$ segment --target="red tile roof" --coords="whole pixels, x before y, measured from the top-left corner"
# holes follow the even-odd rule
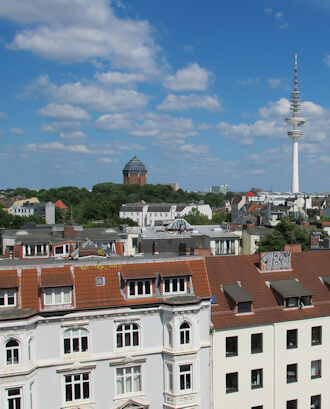
[[[69,208],[59,199],[58,199],[55,204],[55,207],[57,207],[63,210],[67,210]]]
[[[330,315],[330,292],[326,285],[322,283],[319,277],[329,276],[330,251],[317,251],[313,252],[292,253],[291,258],[292,270],[286,271],[260,272],[258,268],[259,264],[259,255],[218,257],[206,258],[206,264],[212,293],[218,303],[212,306],[212,322],[217,329],[239,327],[310,318],[321,316]],[[267,286],[267,282],[282,279],[298,279],[300,283],[312,291],[313,295],[312,299],[313,307],[286,309],[277,303],[271,289]],[[240,282],[243,289],[253,296],[253,314],[237,314],[230,309],[224,294],[221,289],[221,285],[232,284]]]
[[[58,268],[59,267],[49,268],[42,268],[41,270],[40,283],[40,287],[55,287],[73,285],[74,280],[69,266],[66,267]]]
[[[140,263],[103,264],[87,265],[73,265],[45,267],[38,270],[21,268],[21,281],[16,270],[0,270],[0,288],[18,287],[21,294],[21,308],[38,311],[42,309],[41,295],[43,287],[72,286],[74,290],[73,297],[73,307],[78,309],[133,305],[151,303],[162,303],[164,298],[156,296],[130,299],[125,299],[121,286],[121,277],[132,278],[156,277],[156,273],[166,276],[182,276],[187,275],[192,276],[192,284],[195,295],[202,298],[210,298],[211,294],[206,272],[204,259],[187,259],[183,261],[163,261]],[[104,277],[104,285],[97,285],[95,277]]]
[[[18,274],[16,270],[0,270],[0,288],[4,288],[17,287],[19,286],[19,279]]]

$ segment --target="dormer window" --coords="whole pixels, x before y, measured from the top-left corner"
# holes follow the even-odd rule
[[[128,296],[130,297],[147,296],[151,296],[152,294],[152,284],[151,280],[146,280],[140,281],[132,281],[128,283]]]
[[[252,312],[252,303],[254,299],[247,291],[243,289],[241,285],[237,283],[238,284],[223,285],[222,288],[224,292],[228,302],[231,309],[236,311],[238,313],[248,313]]]
[[[72,288],[70,287],[56,287],[54,288],[44,288],[44,304],[47,305],[52,305],[71,304],[72,302]]]
[[[17,290],[15,289],[4,289],[0,290],[0,307],[12,307],[16,306],[16,294]]]
[[[285,309],[301,307],[300,308],[312,305],[312,291],[303,285],[298,281],[294,279],[287,280],[278,280],[270,282],[270,286],[277,300],[280,305],[284,305]]]
[[[163,282],[163,290],[164,294],[169,294],[176,293],[174,294],[181,293],[186,293],[187,291],[187,278],[165,278]]]

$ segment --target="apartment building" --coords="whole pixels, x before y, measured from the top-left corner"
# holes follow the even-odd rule
[[[0,268],[0,346],[2,358],[0,362],[0,407],[6,409],[33,409],[40,408],[55,409],[164,408],[168,409],[191,408],[197,409],[210,408],[210,341],[209,334],[210,312],[210,293],[203,259],[194,257],[187,260],[167,260],[97,264],[88,263],[46,264],[13,266],[9,261]]]
[[[330,347],[330,280],[329,269],[330,253],[326,251],[300,253],[278,252],[247,256],[210,258],[205,259],[213,297],[212,310],[213,331],[212,336],[212,368],[213,408],[242,409],[298,409],[327,408],[330,400],[330,357],[328,352]]]

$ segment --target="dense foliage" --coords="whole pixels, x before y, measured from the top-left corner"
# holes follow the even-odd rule
[[[91,192],[85,188],[80,188],[70,186],[58,188],[44,189],[37,191],[31,190],[24,188],[17,188],[6,196],[13,197],[19,195],[26,197],[37,197],[40,202],[56,202],[59,198],[69,208],[66,213],[56,208],[56,223],[74,223],[91,227],[101,225],[94,222],[103,221],[103,226],[117,226],[124,221],[119,219],[119,212],[122,204],[143,201],[147,203],[183,203],[203,200],[205,204],[209,204],[212,209],[224,206],[225,202],[231,199],[236,194],[228,191],[228,195],[208,193],[205,195],[200,195],[196,193],[189,193],[182,190],[174,191],[172,187],[167,185],[153,185],[149,184],[142,186],[125,184],[105,183],[101,183],[93,186]],[[227,215],[221,211],[211,223],[219,223],[226,219]],[[0,226],[8,227],[7,221],[0,218]],[[209,224],[210,221],[203,220],[199,223],[192,224]],[[125,224],[135,224],[131,221],[125,220]],[[21,223],[21,217],[20,220],[14,223]]]
[[[303,252],[309,250],[309,235],[307,231],[302,227],[294,223],[290,223],[286,220],[282,220],[274,229],[274,233],[268,234],[261,240],[257,244],[258,248],[258,252],[279,251],[283,251],[285,244],[301,244]]]

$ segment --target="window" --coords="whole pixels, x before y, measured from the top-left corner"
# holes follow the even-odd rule
[[[297,407],[297,402],[298,402],[296,398],[295,400],[293,400],[287,401],[286,409],[297,409],[298,405]]]
[[[322,326],[318,326],[316,327],[312,327],[311,332],[311,346],[318,345],[322,344]]]
[[[45,305],[53,305],[70,304],[72,303],[71,296],[72,287],[56,287],[54,288],[45,288],[44,291],[44,301]]]
[[[298,306],[298,297],[289,297],[291,298],[286,298],[286,308],[293,308]]]
[[[263,352],[263,335],[262,333],[258,333],[256,334],[251,334],[251,353],[259,353]]]
[[[168,347],[173,348],[173,332],[172,327],[169,323],[167,326],[167,346],[170,346]]]
[[[291,365],[287,365],[287,383],[297,382],[297,364],[289,364]]]
[[[8,400],[8,409],[21,409],[22,406],[21,401],[22,394],[21,392],[21,388],[12,388],[14,389],[9,389],[7,390]]]
[[[141,281],[131,282],[129,284],[129,295],[130,297],[137,296],[151,295],[152,294],[152,290],[151,281],[149,280],[145,281]]]
[[[311,409],[321,409],[321,395],[314,395],[316,396],[311,396]]]
[[[2,289],[4,290],[0,290],[0,307],[16,306],[16,289]]]
[[[191,390],[192,388],[192,366],[191,364],[187,364],[185,365],[181,365],[179,366],[180,374],[180,390]]]
[[[18,341],[14,339],[10,339],[6,344],[5,346],[6,354],[6,364],[9,365],[15,365],[19,364],[19,345]]]
[[[90,398],[90,373],[80,373],[82,374],[65,375],[65,398],[66,402],[81,400]]]
[[[66,330],[63,337],[64,341],[64,354],[78,353],[85,352],[88,350],[88,332],[87,330],[82,328],[83,329],[74,329]]]
[[[236,372],[234,373],[230,373],[226,374],[226,393],[230,393],[238,391],[238,373]]]
[[[297,329],[293,329],[295,330],[287,330],[287,349],[296,348],[298,347],[298,336]]]
[[[238,307],[237,312],[240,313],[244,313],[251,312],[251,308],[252,302],[238,302]]]
[[[298,307],[298,305],[302,307],[312,305],[312,303],[311,296],[302,296],[298,297],[290,297],[285,299],[285,304],[286,308],[291,308]]]
[[[238,354],[238,337],[236,336],[232,337],[226,337],[226,357],[235,356],[239,355]]]
[[[124,324],[120,325],[117,329],[117,348],[128,347],[132,347],[139,346],[139,328],[137,324],[131,323],[133,324]]]
[[[168,391],[173,393],[174,390],[173,385],[173,365],[168,363],[166,364],[167,372],[167,389]]]
[[[263,384],[263,369],[256,369],[251,371],[251,388],[254,389],[258,388],[262,388]]]
[[[180,327],[180,344],[182,345],[191,343],[191,325],[186,322],[184,322]]]
[[[316,361],[311,361],[311,379],[320,378],[321,376],[321,360],[314,360]]]
[[[169,279],[164,279],[164,285],[163,289],[165,294],[174,293],[186,293],[187,291],[187,282],[185,278],[173,278]]]
[[[134,367],[116,368],[117,394],[124,394],[136,392],[141,392],[141,366],[132,366]]]

